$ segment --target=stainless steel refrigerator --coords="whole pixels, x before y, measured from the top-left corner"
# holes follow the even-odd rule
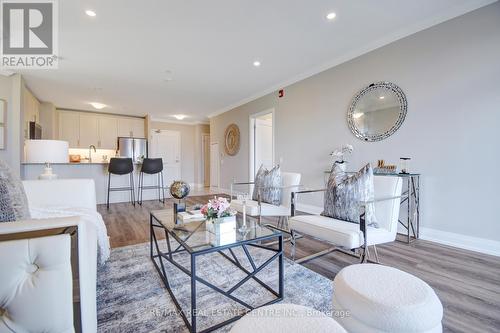
[[[148,157],[148,147],[147,140],[143,138],[118,137],[118,148],[120,157],[128,157],[133,159],[133,162],[142,162],[143,159]]]

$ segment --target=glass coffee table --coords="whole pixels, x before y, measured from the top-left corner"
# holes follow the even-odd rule
[[[244,308],[243,312],[208,328],[204,328],[201,332],[210,332],[237,320],[247,312],[259,307],[281,301],[284,294],[284,267],[283,236],[281,232],[259,225],[255,220],[246,219],[246,230],[242,229],[243,222],[241,216],[236,216],[233,221],[219,222],[211,222],[199,217],[197,221],[177,223],[178,217],[174,217],[171,209],[154,211],[150,212],[150,256],[171,298],[183,320],[190,332],[197,332],[197,285],[201,284],[237,303]],[[210,257],[210,260],[227,260],[242,272],[230,288],[223,288],[215,285],[198,275],[196,271],[196,263],[200,256],[208,255],[216,252],[220,255]],[[190,281],[190,306],[183,309],[167,274],[167,264],[186,274]],[[266,289],[272,296],[271,300],[257,306],[253,306],[247,301],[234,292],[250,280],[257,282],[256,286]],[[278,270],[274,281],[278,280],[278,290],[273,289],[269,284],[263,281],[255,275],[274,262],[278,262]],[[265,251],[269,251],[270,257],[262,263],[257,263],[252,256],[250,248],[258,248]],[[189,257],[190,264],[181,265],[180,260],[184,256]],[[270,241],[278,245],[276,249],[265,243]],[[158,239],[159,233],[164,234],[166,239]],[[235,254],[236,250],[240,253],[240,259]],[[265,276],[268,281],[270,276]],[[243,260],[248,261],[244,265]]]

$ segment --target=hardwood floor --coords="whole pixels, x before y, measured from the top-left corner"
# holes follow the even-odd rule
[[[445,332],[500,332],[500,258],[446,246],[423,240],[419,240],[410,245],[400,242],[396,242],[377,247],[382,264],[395,267],[421,278],[432,286],[443,303],[444,309],[443,327]],[[99,205],[98,210],[102,215],[107,226],[113,248],[145,242],[149,241],[149,210],[171,208],[174,201],[168,200],[164,205],[156,201],[148,201],[134,207],[128,203],[111,204],[109,212],[104,205]],[[347,265],[357,262],[355,258],[335,252],[303,264],[308,268],[332,280],[338,271]],[[312,239],[303,238],[298,241],[296,258],[300,258],[327,248],[331,246]],[[188,204],[205,203],[210,196],[194,196],[188,198]],[[288,257],[290,254],[290,247],[288,243],[285,247]]]

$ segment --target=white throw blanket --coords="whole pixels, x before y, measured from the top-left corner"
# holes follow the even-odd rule
[[[35,219],[54,218],[61,217],[78,216],[82,218],[86,226],[95,228],[97,236],[98,262],[101,266],[109,258],[110,252],[110,245],[106,227],[101,215],[97,212],[87,208],[60,206],[56,207],[30,207],[30,213],[32,218]]]

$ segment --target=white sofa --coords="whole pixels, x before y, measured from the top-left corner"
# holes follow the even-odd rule
[[[95,228],[85,224],[81,217],[65,217],[0,223],[0,309],[0,332],[34,332],[73,332],[73,289],[80,290],[75,301],[79,301],[80,313],[75,314],[81,323],[81,332],[97,332],[96,294],[97,236]],[[87,208],[96,211],[95,181],[88,179],[63,179],[61,180],[40,180],[23,182],[30,207],[40,207],[63,206]],[[77,227],[77,258],[78,276],[78,286],[73,286],[72,271],[68,250],[70,239],[68,234],[40,237],[40,234],[52,229]],[[6,240],[15,236],[15,240]],[[32,237],[34,232],[39,234]]]

